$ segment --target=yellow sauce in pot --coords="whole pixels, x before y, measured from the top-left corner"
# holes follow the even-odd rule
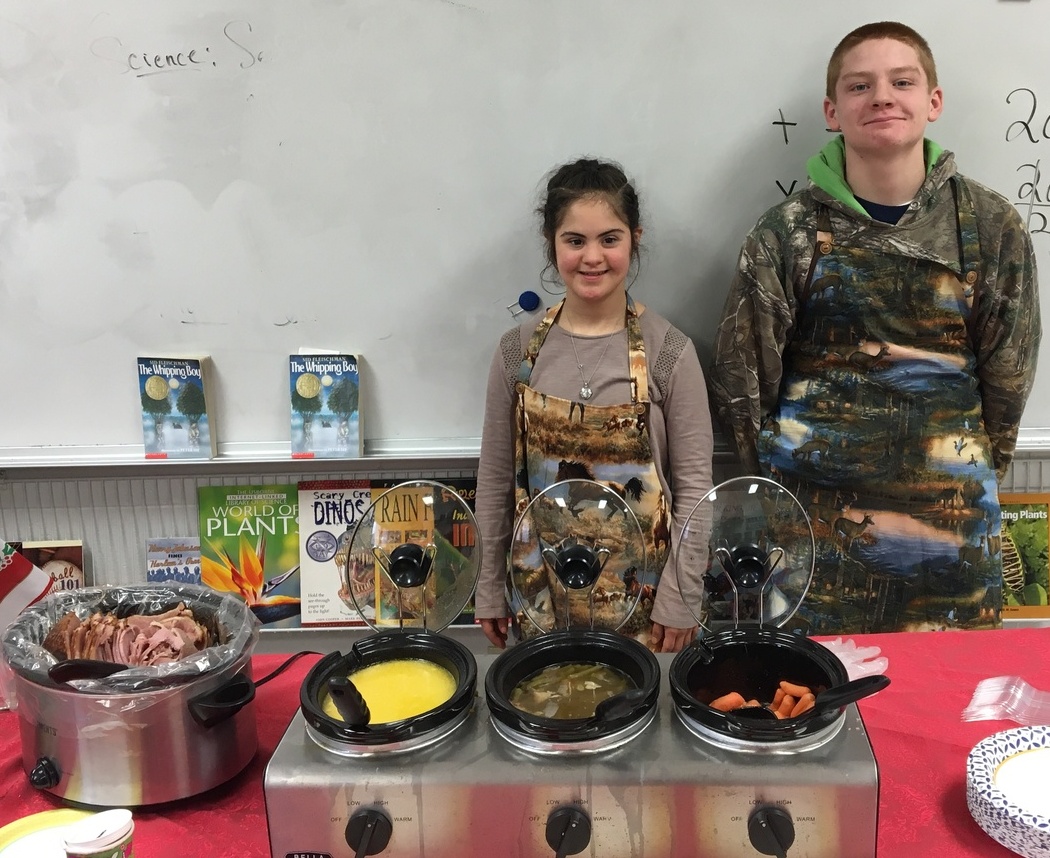
[[[449,700],[456,691],[457,681],[447,669],[428,660],[416,659],[394,659],[366,667],[349,674],[349,678],[359,690],[369,708],[371,724],[383,724],[420,715],[440,706]],[[321,707],[328,716],[336,720],[342,719],[331,697],[325,693]]]

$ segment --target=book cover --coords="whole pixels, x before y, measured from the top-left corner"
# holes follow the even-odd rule
[[[86,579],[83,542],[79,540],[35,540],[10,543],[13,547],[34,565],[47,572],[53,582],[51,592],[80,589],[86,586]]]
[[[450,505],[444,505],[438,510],[447,510],[453,520],[450,529],[452,546],[465,557],[472,557],[477,549],[477,534],[472,522],[466,520],[462,511]],[[461,477],[463,478],[444,478],[439,481],[455,490],[460,497],[465,501],[472,513],[475,509],[475,501],[477,486],[476,478]],[[451,624],[455,626],[469,626],[475,624],[473,591],[461,615]]]
[[[361,428],[359,358],[355,355],[333,354],[301,354],[289,356],[290,403],[291,407],[291,454],[293,458],[360,458],[363,454],[363,440]]]
[[[350,542],[356,525],[372,503],[371,484],[368,479],[301,481],[298,485],[300,533],[300,582],[303,626],[364,626],[364,619],[346,603],[355,604],[348,593],[343,591],[343,570],[349,566],[348,579],[354,598],[368,620],[375,620],[374,582],[371,575],[359,574],[367,567],[362,558],[350,556]]]
[[[200,543],[198,539],[193,537],[154,537],[146,540],[146,580],[151,583],[172,582],[183,584],[201,584],[201,564]]]
[[[217,590],[240,594],[266,629],[300,627],[299,539],[297,485],[273,485],[202,486],[198,488],[198,508],[202,583]]]
[[[207,356],[181,357],[137,357],[137,367],[139,382],[143,438],[146,459],[207,459],[216,457],[217,447],[208,375],[210,362]]]
[[[1003,574],[1003,620],[1043,618],[1050,619],[1050,606],[1047,601],[1050,590],[1048,551],[1050,544],[1050,494],[1042,493],[1001,494],[1002,524],[1001,537],[989,539],[988,552],[993,555],[998,551],[1002,552]]]
[[[468,573],[476,547],[476,534],[472,523],[452,496],[443,492],[438,493],[430,504],[423,501],[431,494],[429,488],[408,486],[389,491],[399,482],[387,480],[375,480],[372,489],[377,537],[380,546],[389,553],[402,544],[435,545],[437,573],[430,576],[424,588],[402,592],[401,596],[406,625],[422,625],[421,592],[425,591],[428,611],[434,606],[435,592],[459,591],[467,606],[451,625],[473,625],[474,619],[471,597],[474,582]],[[373,563],[377,626],[398,625],[398,590],[378,565]],[[446,478],[438,481],[463,498],[473,511],[473,497],[476,491],[476,480]]]

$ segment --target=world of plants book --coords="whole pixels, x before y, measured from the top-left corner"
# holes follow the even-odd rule
[[[236,593],[244,600],[266,629],[300,627],[301,600],[300,595],[298,510],[297,485],[240,485],[202,486],[198,488],[198,509],[202,583],[217,590]]]

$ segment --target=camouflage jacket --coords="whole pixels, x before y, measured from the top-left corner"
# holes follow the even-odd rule
[[[813,259],[819,210],[826,206],[835,242],[936,262],[962,276],[955,202],[950,179],[957,175],[953,154],[942,152],[906,213],[896,225],[877,222],[819,187],[809,186],[765,213],[745,241],[717,333],[713,365],[708,375],[712,402],[746,469],[759,474],[756,440],[762,422],[777,405],[784,370],[782,356],[794,329],[799,301]],[[1015,208],[1001,195],[959,174],[957,180],[967,185],[977,210],[981,265],[973,314],[969,323],[983,405],[984,424],[991,443],[994,465],[1000,480],[1012,458],[1022,413],[1032,385],[1041,333],[1036,265],[1030,236]]]

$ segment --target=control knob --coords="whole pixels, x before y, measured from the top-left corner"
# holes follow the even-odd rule
[[[562,858],[582,852],[590,843],[591,823],[586,814],[578,808],[570,806],[563,806],[552,811],[548,817],[545,831],[547,844],[555,851],[556,858]]]
[[[355,850],[355,858],[363,858],[381,853],[388,846],[392,833],[392,823],[389,817],[381,810],[373,808],[365,808],[352,813],[345,830],[345,838],[348,845]]]
[[[764,806],[754,810],[748,818],[748,835],[751,843],[757,851],[763,855],[770,855],[779,858],[787,858],[787,850],[793,844],[795,836],[793,820],[789,813],[777,806]]]
[[[29,774],[29,778],[30,782],[35,788],[43,790],[55,788],[59,783],[61,778],[60,773],[54,761],[47,757],[41,757]]]

